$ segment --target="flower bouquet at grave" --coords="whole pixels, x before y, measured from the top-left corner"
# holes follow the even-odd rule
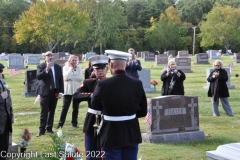
[[[52,153],[55,153],[56,157],[57,157],[61,160],[83,160],[83,156],[75,145],[68,142],[68,140],[63,140],[66,138],[63,136],[62,129],[60,128],[57,133],[57,134],[50,135],[50,136],[53,141],[52,145],[49,148]]]
[[[22,135],[21,136],[22,141],[21,139],[19,143],[20,148],[28,148],[26,147],[30,146],[31,134],[28,129],[29,128],[25,128]]]
[[[151,83],[153,86],[154,84],[154,87],[159,84],[158,83],[156,80],[152,80]]]

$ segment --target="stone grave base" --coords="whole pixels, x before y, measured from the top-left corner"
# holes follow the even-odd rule
[[[8,153],[18,153],[18,145],[16,143],[12,143],[12,145],[9,145]]]
[[[149,93],[156,92],[156,89],[154,88],[144,88],[145,93]]]
[[[212,151],[206,151],[206,155],[208,158],[208,160],[235,160],[239,159],[240,155],[240,143],[230,143],[232,144],[227,144],[218,146],[217,149],[218,150]]]
[[[142,133],[142,138],[144,142],[154,143],[175,142],[185,142],[194,141],[205,140],[205,136],[203,131],[195,131],[191,132],[183,132],[179,133],[161,134],[156,135],[152,134],[152,135],[146,133]]]

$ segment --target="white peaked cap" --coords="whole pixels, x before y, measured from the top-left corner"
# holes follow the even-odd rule
[[[110,59],[111,60],[119,59],[124,60],[126,60],[132,55],[129,53],[116,50],[105,50],[105,52],[108,56]]]
[[[108,58],[109,60],[108,56],[104,55],[95,55],[88,58],[88,60],[93,64],[91,65],[100,64],[108,64]]]

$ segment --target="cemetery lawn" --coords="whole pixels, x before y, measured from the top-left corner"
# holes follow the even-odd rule
[[[231,63],[233,64],[233,72],[231,72],[231,84],[235,85],[235,89],[229,89],[230,95],[229,102],[233,111],[234,117],[229,117],[225,114],[220,102],[220,117],[213,117],[212,114],[210,97],[207,97],[207,91],[209,90],[203,88],[206,84],[206,69],[211,68],[214,60],[209,60],[210,64],[194,64],[195,57],[191,57],[192,61],[191,64],[193,73],[186,73],[186,80],[184,81],[185,93],[186,96],[198,96],[199,108],[199,116],[200,130],[204,131],[205,135],[209,134],[211,136],[202,141],[183,143],[163,143],[155,144],[142,142],[139,146],[138,158],[142,157],[142,160],[207,160],[206,151],[211,150],[216,150],[219,145],[230,143],[236,143],[240,141],[239,135],[240,125],[240,108],[239,103],[240,87],[239,85],[240,77],[235,77],[236,74],[240,74],[240,64],[234,63],[235,60],[229,56],[221,56],[225,68]],[[40,107],[39,103],[35,104],[34,105],[35,97],[24,97],[25,89],[24,83],[26,69],[22,69],[22,74],[12,77],[8,74],[10,69],[6,67],[4,71],[5,79],[4,79],[10,88],[14,112],[15,121],[13,125],[13,142],[19,143],[21,134],[24,128],[28,128],[32,135],[30,145],[27,149],[27,153],[37,153],[37,158],[32,156],[23,158],[21,159],[57,159],[53,157],[47,158],[47,157],[52,151],[48,148],[53,144],[49,134],[37,138],[39,123],[39,115]],[[87,102],[81,102],[79,109],[79,129],[73,128],[71,124],[71,116],[72,108],[70,107],[65,124],[63,128],[63,135],[69,138],[69,142],[76,144],[80,152],[84,152],[83,132],[82,131],[84,119],[87,111]],[[164,66],[155,66],[151,67],[155,62],[145,62],[141,59],[143,69],[151,69],[151,80],[156,80],[158,83],[157,87],[157,92],[153,93],[147,93],[148,98],[160,96],[160,91],[162,84],[160,79],[161,71]],[[61,110],[62,100],[59,100],[57,106],[55,114],[54,126],[53,131],[57,132],[56,126],[57,126]],[[139,119],[141,128],[141,132],[145,132],[146,123],[144,118]],[[28,65],[28,70],[36,69],[36,65]],[[36,112],[38,113],[21,115],[20,112]],[[87,66],[87,62],[85,61],[79,65],[83,68]],[[0,61],[6,66],[7,66],[7,61]],[[107,77],[111,76],[109,70]]]

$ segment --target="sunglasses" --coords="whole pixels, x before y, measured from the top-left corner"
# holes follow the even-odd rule
[[[51,57],[54,55],[49,54],[45,56]]]

